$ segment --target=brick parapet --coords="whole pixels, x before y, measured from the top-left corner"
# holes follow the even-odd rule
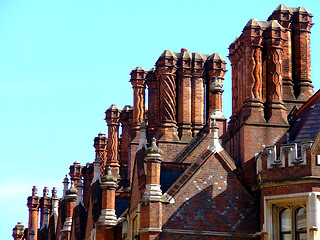
[[[269,182],[290,181],[294,179],[303,181],[309,178],[320,178],[320,168],[319,163],[318,156],[311,153],[311,142],[301,143],[301,146],[297,146],[297,144],[285,144],[278,146],[267,147],[261,152],[256,156],[257,175],[257,179],[260,183]]]

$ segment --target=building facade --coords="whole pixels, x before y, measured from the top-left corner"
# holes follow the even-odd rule
[[[227,240],[236,239],[291,240],[303,240],[320,239],[319,229],[320,225],[320,133],[320,92],[314,93],[311,79],[310,48],[310,30],[312,26],[312,14],[302,7],[294,9],[280,4],[269,17],[267,21],[249,20],[241,34],[229,47],[229,57],[232,69],[232,115],[228,124],[223,114],[222,105],[223,83],[226,70],[226,61],[217,53],[210,55],[189,52],[183,48],[178,54],[166,49],[157,61],[154,68],[148,71],[139,66],[131,71],[131,82],[133,89],[133,106],[126,105],[122,110],[113,104],[106,111],[107,134],[102,132],[94,139],[95,161],[82,166],[76,161],[70,167],[70,176],[63,180],[64,187],[63,196],[59,198],[54,188],[50,197],[48,188],[43,189],[43,195],[38,197],[37,188],[33,186],[32,195],[28,198],[29,220],[27,228],[19,222],[13,230],[13,238],[17,240],[78,240],[188,239],[206,239]],[[148,93],[148,102],[144,99]]]

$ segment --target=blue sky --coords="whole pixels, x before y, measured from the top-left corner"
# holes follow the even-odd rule
[[[44,186],[57,187],[61,196],[63,178],[69,171],[69,166],[75,161],[80,161],[83,165],[94,160],[93,138],[101,131],[108,132],[103,113],[113,102],[122,109],[126,104],[132,105],[132,88],[129,82],[131,70],[139,65],[149,71],[164,50],[168,49],[177,52],[186,47],[190,52],[199,52],[205,54],[220,53],[228,62],[224,85],[225,90],[223,104],[225,116],[229,117],[231,113],[231,68],[227,58],[229,45],[241,32],[246,23],[253,17],[264,22],[275,8],[282,3],[290,7],[304,6],[314,15],[311,41],[312,65],[312,79],[317,91],[320,86],[320,48],[315,46],[320,40],[320,2],[312,0],[261,1],[235,0],[224,1],[204,0],[192,1],[180,0],[147,1],[63,0],[0,0],[0,158],[2,169],[0,177],[0,239],[11,239],[12,229],[19,220],[27,227],[28,223],[28,212],[26,202],[33,185],[39,186],[39,196]]]

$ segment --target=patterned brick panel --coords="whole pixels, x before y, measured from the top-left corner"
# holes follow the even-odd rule
[[[158,141],[157,144],[159,148],[163,151],[162,158],[163,158],[163,162],[172,162],[174,158],[178,155],[187,144],[185,143],[178,143],[170,142]]]
[[[200,230],[205,231],[249,233],[255,233],[257,230],[257,208],[251,195],[245,189],[229,168],[223,162],[215,157],[210,157],[180,190],[174,197],[176,203],[164,206],[163,216],[164,229]]]
[[[163,233],[162,235],[161,233],[160,239],[165,239],[178,240],[182,240],[186,239],[191,240],[242,240],[253,239],[257,239],[259,238],[235,237],[219,236],[201,235],[187,235],[177,234],[167,233]]]

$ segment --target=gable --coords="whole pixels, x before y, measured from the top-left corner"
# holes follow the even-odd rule
[[[253,196],[247,192],[236,176],[228,163],[224,157],[225,152],[222,154],[214,154],[208,150],[202,154],[203,161],[194,173],[189,175],[188,179],[179,189],[173,196],[175,202],[171,204],[164,205],[163,212],[163,229],[180,229],[197,231],[209,231],[239,233],[255,233],[258,229],[257,223],[258,218],[257,209]],[[207,154],[207,158],[203,158]],[[184,179],[182,175],[180,179]]]
[[[296,113],[290,125],[291,126],[288,132],[289,134],[289,142],[295,142],[299,144],[303,142],[314,141],[320,129],[320,124],[319,120],[320,116],[320,90],[315,95],[308,100]]]

